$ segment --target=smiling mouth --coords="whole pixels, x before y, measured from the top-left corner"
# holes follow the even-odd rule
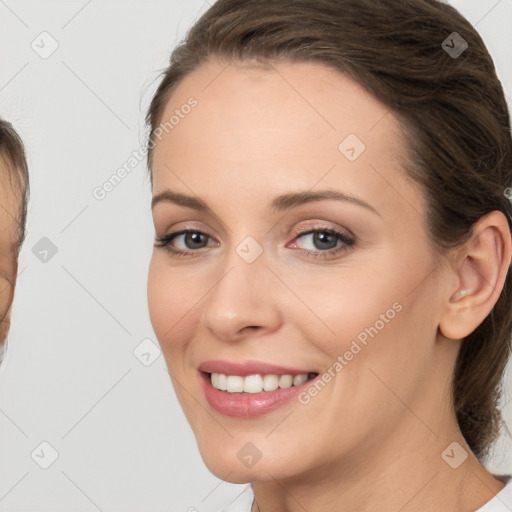
[[[207,373],[208,378],[215,389],[233,394],[253,394],[274,391],[278,389],[286,389],[300,385],[316,377],[318,373],[313,372],[295,375],[287,374],[282,375],[274,374],[256,374],[243,376],[235,375],[228,375],[220,373]]]

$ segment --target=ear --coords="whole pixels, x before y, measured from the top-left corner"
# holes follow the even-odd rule
[[[489,314],[500,296],[511,262],[512,241],[511,234],[507,220],[503,213],[498,211],[493,211],[483,217],[475,224],[472,235],[457,254],[451,270],[457,275],[455,280],[448,280],[459,284],[448,290],[446,303],[440,319],[439,329],[444,337],[455,340],[463,339],[476,329]]]

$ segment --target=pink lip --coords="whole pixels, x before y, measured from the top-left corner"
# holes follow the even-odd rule
[[[219,373],[227,375],[233,375],[244,376],[257,374],[296,375],[315,372],[314,370],[308,369],[300,369],[287,367],[256,361],[247,361],[239,363],[231,361],[221,360],[212,360],[201,363],[198,368],[200,371],[208,373]]]
[[[243,376],[255,374],[297,375],[311,372],[264,363],[251,361],[242,363],[237,363],[217,360],[202,363],[199,367],[199,374],[207,402],[217,412],[224,415],[242,418],[254,418],[271,412],[288,403],[307,386],[311,385],[313,378],[299,385],[284,389],[279,388],[273,391],[250,394],[251,393],[230,393],[216,389],[211,385],[210,373],[222,373],[228,375],[236,375]]]

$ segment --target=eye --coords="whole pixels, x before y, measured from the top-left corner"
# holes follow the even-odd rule
[[[182,230],[177,232],[167,234],[155,240],[155,247],[164,248],[174,255],[181,256],[190,256],[192,252],[194,252],[208,246],[208,241],[211,237],[207,234],[201,231],[195,230]],[[179,241],[184,248],[177,247],[173,246]],[[215,242],[213,245],[217,245]]]
[[[308,256],[325,258],[329,256],[333,256],[347,250],[354,245],[355,241],[346,235],[330,228],[308,229],[310,230],[298,234],[295,240],[304,240],[299,245],[299,249],[306,251]],[[297,242],[293,242],[292,246],[297,246]]]
[[[302,240],[306,241],[299,244],[298,248],[306,252],[308,257],[323,258],[336,255],[347,250],[354,245],[355,240],[342,233],[329,228],[319,228],[317,229],[311,229],[298,233],[294,240]],[[218,242],[208,243],[212,239],[208,234],[198,230],[189,230],[191,229],[169,233],[155,240],[155,247],[164,248],[173,256],[182,257],[194,257],[198,255],[199,250],[211,246],[217,246]],[[297,247],[297,241],[291,243],[291,247]]]

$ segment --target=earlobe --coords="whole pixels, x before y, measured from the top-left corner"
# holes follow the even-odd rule
[[[476,329],[483,321],[494,307],[502,291],[510,264],[512,246],[510,230],[506,218],[501,212],[493,211],[480,219],[474,227],[472,235],[458,254],[453,270],[456,274],[458,285],[456,289],[448,290],[449,295],[440,322],[439,329],[445,338],[456,340],[463,339]]]

